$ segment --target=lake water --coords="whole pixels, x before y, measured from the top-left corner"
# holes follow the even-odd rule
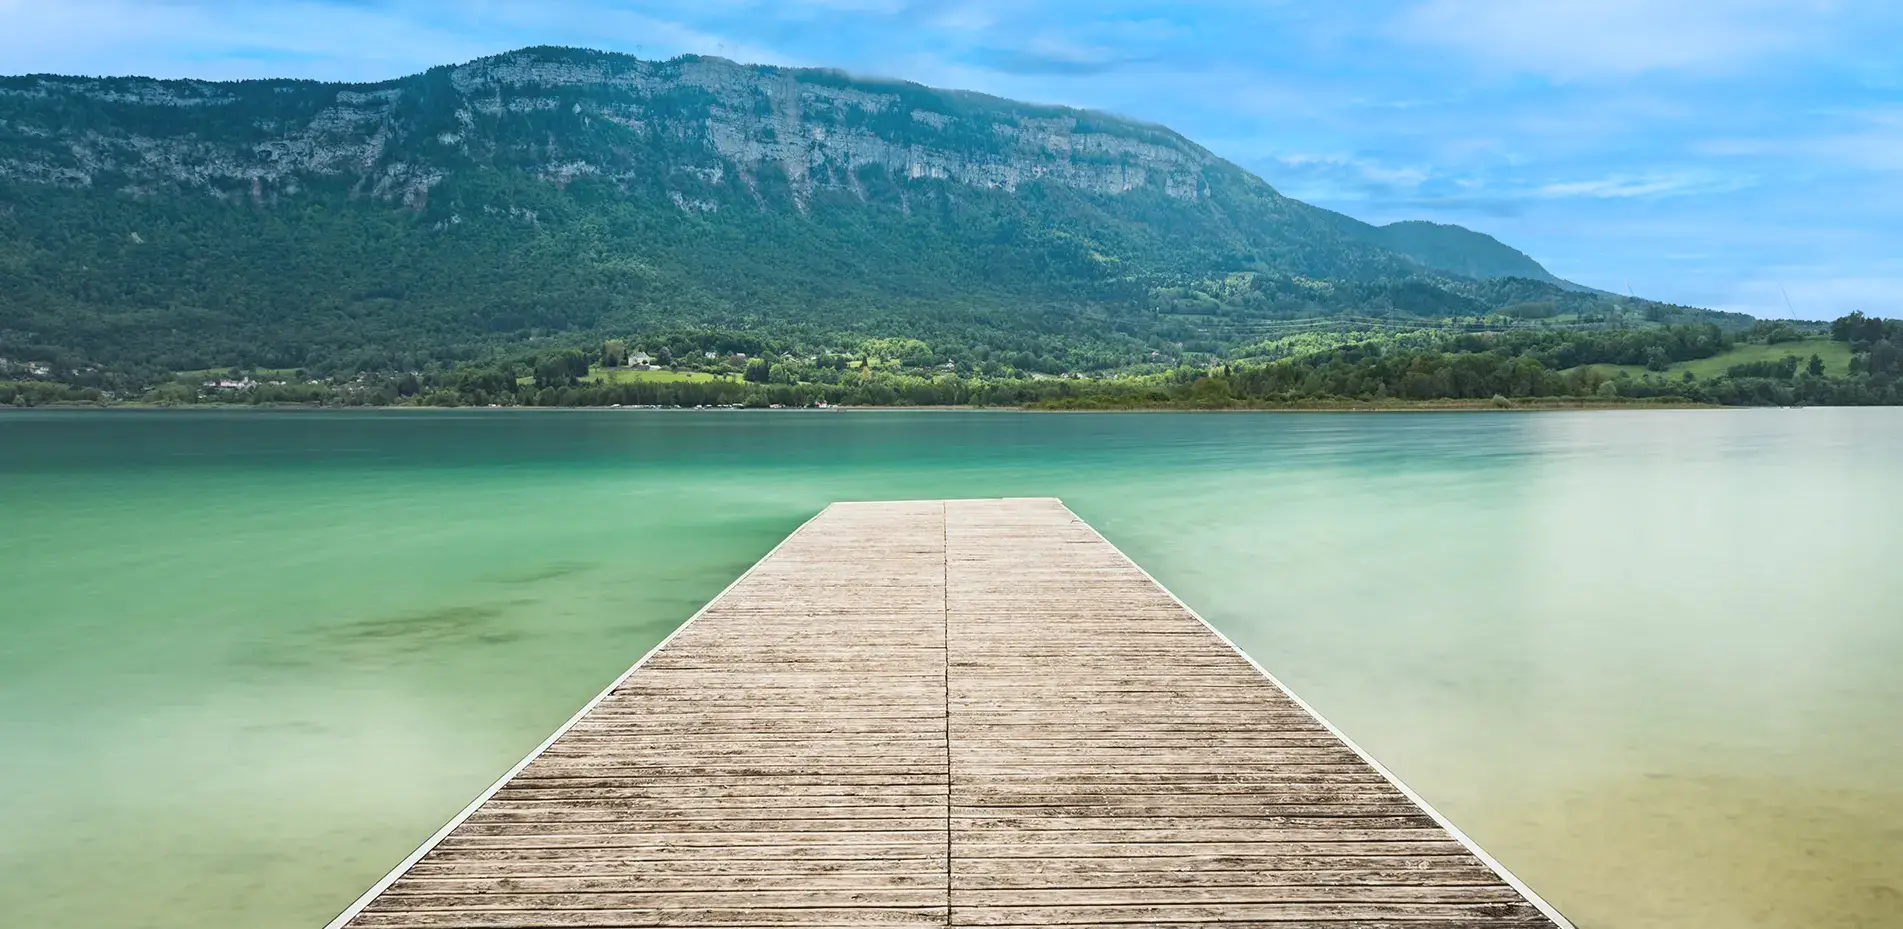
[[[320,927],[604,685],[799,523],[833,499],[1059,495],[1586,929],[1601,927],[1903,927],[1903,410],[1812,410],[1455,414],[1184,414],[500,412],[374,413],[35,412],[0,415],[0,910],[7,924],[46,929]]]

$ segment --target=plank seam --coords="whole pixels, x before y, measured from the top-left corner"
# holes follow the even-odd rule
[[[943,622],[944,697],[945,703],[944,725],[946,752],[945,833],[946,868],[945,877],[946,896],[945,917],[947,928],[953,924],[952,902],[954,878],[953,839],[953,769],[951,727],[950,650],[950,599],[949,568],[950,558],[949,535],[949,501],[941,504],[941,539],[943,550],[943,586],[942,590]]]
[[[378,897],[442,842],[513,779],[600,704],[644,665],[730,592],[749,578],[758,568],[831,509],[830,505],[803,523],[645,654],[579,710],[566,722],[523,758],[380,880],[326,925],[325,929],[343,929]]]
[[[1058,499],[1058,504],[1078,524],[1088,531],[1174,601],[1298,706],[1324,727],[1423,811],[1471,853],[1561,929],[1577,929],[1568,919],[1468,836],[1393,773],[1262,665],[1090,524]]]

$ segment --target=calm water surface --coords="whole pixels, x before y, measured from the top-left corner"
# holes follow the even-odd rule
[[[1903,927],[1903,479],[1903,410],[1800,410],[1662,413],[1185,415],[529,413],[33,413],[0,415],[0,910],[7,924],[57,929],[320,926],[596,692],[800,522],[834,499],[1056,494],[1190,602],[1586,929],[1601,927]]]

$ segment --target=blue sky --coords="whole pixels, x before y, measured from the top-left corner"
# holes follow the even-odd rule
[[[1165,124],[1261,175],[1286,193],[1378,223],[1410,217],[1460,223],[1495,235],[1577,282],[1676,302],[1782,316],[1827,317],[1856,309],[1903,317],[1903,23],[1903,4],[1865,0],[1313,0],[918,2],[907,0],[297,0],[0,0],[0,71],[224,78],[283,76],[372,81],[530,44],[580,45],[661,57],[693,52],[773,64],[825,66],[1037,101],[1099,108]]]

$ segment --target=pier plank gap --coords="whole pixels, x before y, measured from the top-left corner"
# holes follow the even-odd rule
[[[337,918],[330,929],[525,929],[529,927],[1166,926],[1565,927],[1565,919],[1054,498],[834,504],[798,530]]]

